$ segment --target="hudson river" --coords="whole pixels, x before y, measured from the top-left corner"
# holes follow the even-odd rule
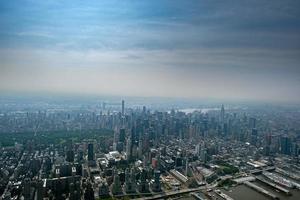
[[[231,191],[227,191],[223,190],[223,192],[227,194],[231,197],[236,200],[270,200],[270,198],[244,185],[239,185],[229,190]],[[291,196],[286,195],[271,188],[257,181],[254,182],[254,183],[259,186],[265,189],[274,194],[282,200],[299,200],[300,198],[300,191],[296,189],[292,189],[290,190],[292,194]]]

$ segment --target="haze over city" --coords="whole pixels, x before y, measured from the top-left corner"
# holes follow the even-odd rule
[[[0,5],[0,200],[230,200],[300,200],[300,0],[82,0],[1,0]]]
[[[277,0],[271,2],[266,0],[243,1],[126,1],[92,1],[84,2],[76,0],[68,1],[11,1],[0,2],[0,93],[48,93],[90,95],[150,96],[250,100],[300,102],[300,73],[299,60],[300,56],[299,2],[292,0],[283,1]]]

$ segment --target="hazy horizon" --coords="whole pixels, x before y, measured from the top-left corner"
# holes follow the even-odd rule
[[[16,1],[0,1],[0,94],[14,93],[19,94],[57,94],[91,96],[107,95],[116,96],[166,97],[196,99],[244,100],[278,102],[300,102],[300,2],[291,0],[285,1],[268,1],[264,0],[244,1],[135,1],[52,1],[48,0],[38,2],[30,0]]]

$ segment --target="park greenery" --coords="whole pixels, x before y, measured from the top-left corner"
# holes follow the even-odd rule
[[[16,144],[24,144],[24,145],[30,141],[32,142],[36,142],[39,144],[62,144],[66,143],[66,141],[72,140],[73,142],[77,142],[81,141],[85,139],[94,139],[98,140],[105,137],[111,137],[113,136],[113,132],[112,130],[104,129],[94,129],[96,130],[73,131],[69,131],[61,130],[63,131],[36,132],[38,133],[31,132],[9,133],[0,133],[1,137],[0,146],[4,147],[13,146]]]

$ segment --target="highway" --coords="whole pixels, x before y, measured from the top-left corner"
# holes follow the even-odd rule
[[[202,189],[204,189],[204,187],[200,187],[198,188],[188,189],[184,189],[176,191],[172,191],[156,195],[154,195],[150,197],[135,198],[137,199],[135,200],[153,200],[163,198],[170,196],[174,196],[175,195],[188,193],[198,191]]]

